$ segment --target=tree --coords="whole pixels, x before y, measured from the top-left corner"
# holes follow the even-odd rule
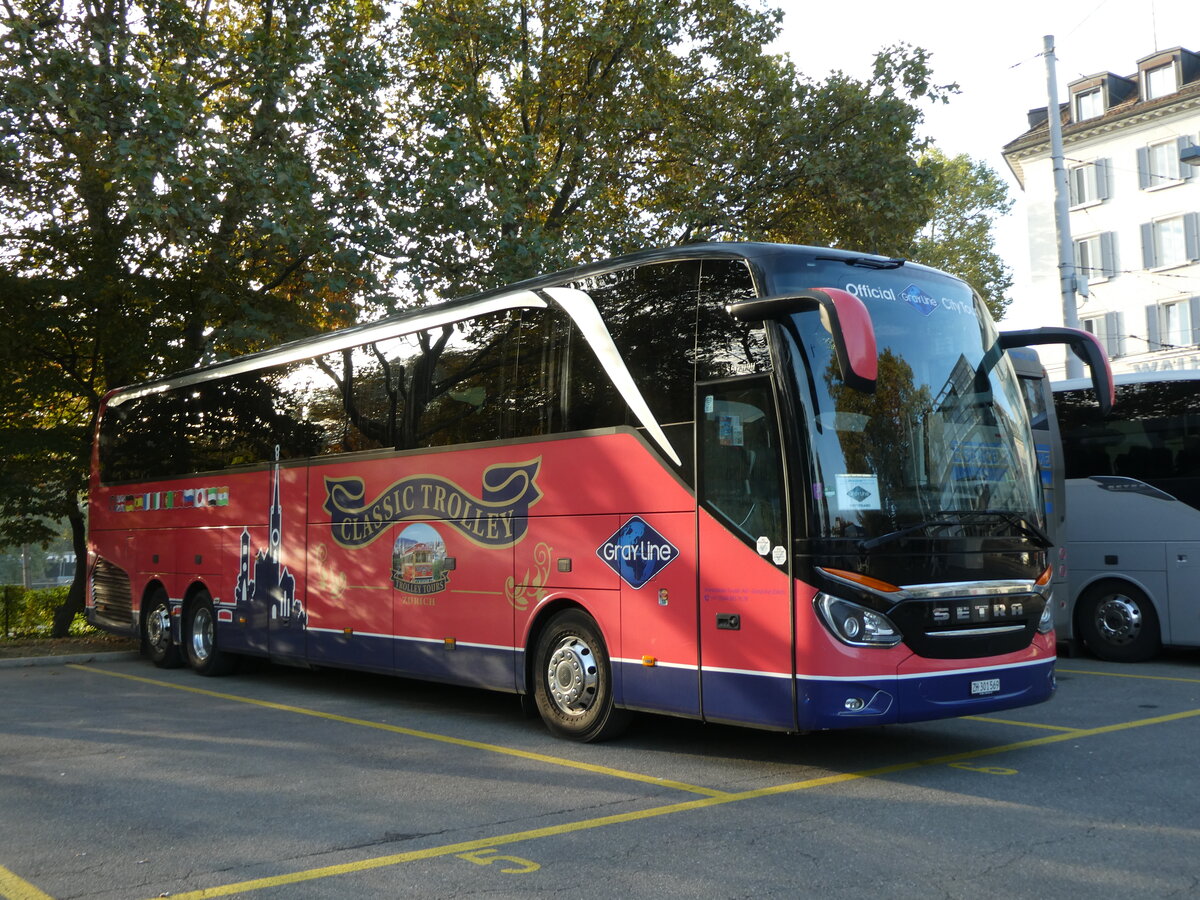
[[[1012,285],[1011,271],[996,252],[993,231],[994,217],[1007,213],[1012,205],[1006,183],[985,163],[974,161],[964,154],[949,159],[939,150],[930,148],[920,159],[921,167],[934,175],[935,205],[928,220],[916,235],[907,253],[910,257],[928,265],[944,269],[965,279],[980,292],[994,319],[1000,320],[1012,299],[1006,295]]]
[[[725,237],[832,244],[887,253],[908,245],[933,208],[934,172],[918,165],[920,100],[942,100],[953,87],[933,84],[925,52],[902,46],[880,53],[872,79],[861,82],[836,73],[820,84],[801,77],[788,60],[762,52],[778,31],[779,13],[730,0],[610,0],[599,4],[583,0],[422,0],[404,7],[394,110],[403,150],[396,163],[391,221],[414,295],[451,294],[500,285],[535,273],[641,247]]]
[[[0,294],[9,331],[0,347],[0,374],[19,388],[0,401],[0,512],[9,541],[24,527],[14,510],[73,519],[79,549],[83,532],[79,501],[99,399],[112,387],[352,320],[356,301],[378,289],[374,255],[379,249],[378,177],[384,152],[378,97],[386,82],[381,40],[388,23],[377,4],[352,0],[266,0],[262,3],[100,0],[4,2],[0,36],[0,209]]]

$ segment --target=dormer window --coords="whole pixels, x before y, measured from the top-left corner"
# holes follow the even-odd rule
[[[1157,67],[1145,69],[1143,73],[1144,83],[1144,96],[1146,100],[1154,100],[1176,92],[1178,88],[1178,83],[1175,64],[1171,62]]]
[[[1098,117],[1104,113],[1103,91],[1102,87],[1097,87],[1077,93],[1074,98],[1075,104],[1075,121],[1081,121]]]

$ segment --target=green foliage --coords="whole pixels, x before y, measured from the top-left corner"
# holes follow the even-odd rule
[[[936,149],[929,149],[920,159],[921,168],[930,174],[936,187],[933,195],[935,204],[927,222],[916,235],[907,254],[923,263],[944,269],[965,279],[980,292],[995,319],[1000,319],[1011,300],[1007,293],[1012,285],[1012,273],[996,252],[992,228],[995,218],[1008,212],[1012,205],[1006,183],[986,164],[973,161],[964,154],[950,159]]]
[[[19,586],[9,585],[0,585],[0,628],[7,628],[0,635],[0,639],[6,638],[51,637],[56,610],[66,601],[68,588],[62,587],[27,590]],[[80,614],[70,623],[69,634],[76,635],[97,633]]]
[[[918,165],[920,101],[941,101],[955,87],[934,85],[925,52],[900,45],[878,54],[873,78],[861,82],[837,73],[819,84],[799,75],[789,60],[762,52],[778,31],[779,13],[731,0],[504,2],[500,0],[424,0],[404,7],[394,107],[402,147],[396,162],[390,220],[403,245],[408,285],[417,296],[492,287],[564,265],[643,247],[718,238],[827,244],[886,253],[907,245],[933,209],[933,173]]]
[[[373,255],[380,247],[378,186],[385,134],[377,98],[387,83],[381,40],[388,26],[378,4],[356,0],[186,3],[176,0],[126,4],[29,0],[5,4],[0,26],[0,252],[0,291],[6,328],[0,334],[0,374],[7,388],[0,397],[0,541],[37,542],[48,538],[38,518],[77,518],[100,397],[111,388],[353,320],[355,303],[379,288]]]

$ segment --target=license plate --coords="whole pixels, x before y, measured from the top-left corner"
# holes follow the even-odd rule
[[[972,681],[970,685],[970,692],[972,696],[993,694],[1000,691],[1000,678],[987,679]]]

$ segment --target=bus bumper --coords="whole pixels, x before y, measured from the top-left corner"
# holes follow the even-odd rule
[[[987,713],[1044,702],[1055,692],[1054,657],[1042,660],[984,668],[928,672],[901,672],[896,677],[827,680],[816,677],[798,678],[798,725],[803,730],[821,730],[914,722]]]

